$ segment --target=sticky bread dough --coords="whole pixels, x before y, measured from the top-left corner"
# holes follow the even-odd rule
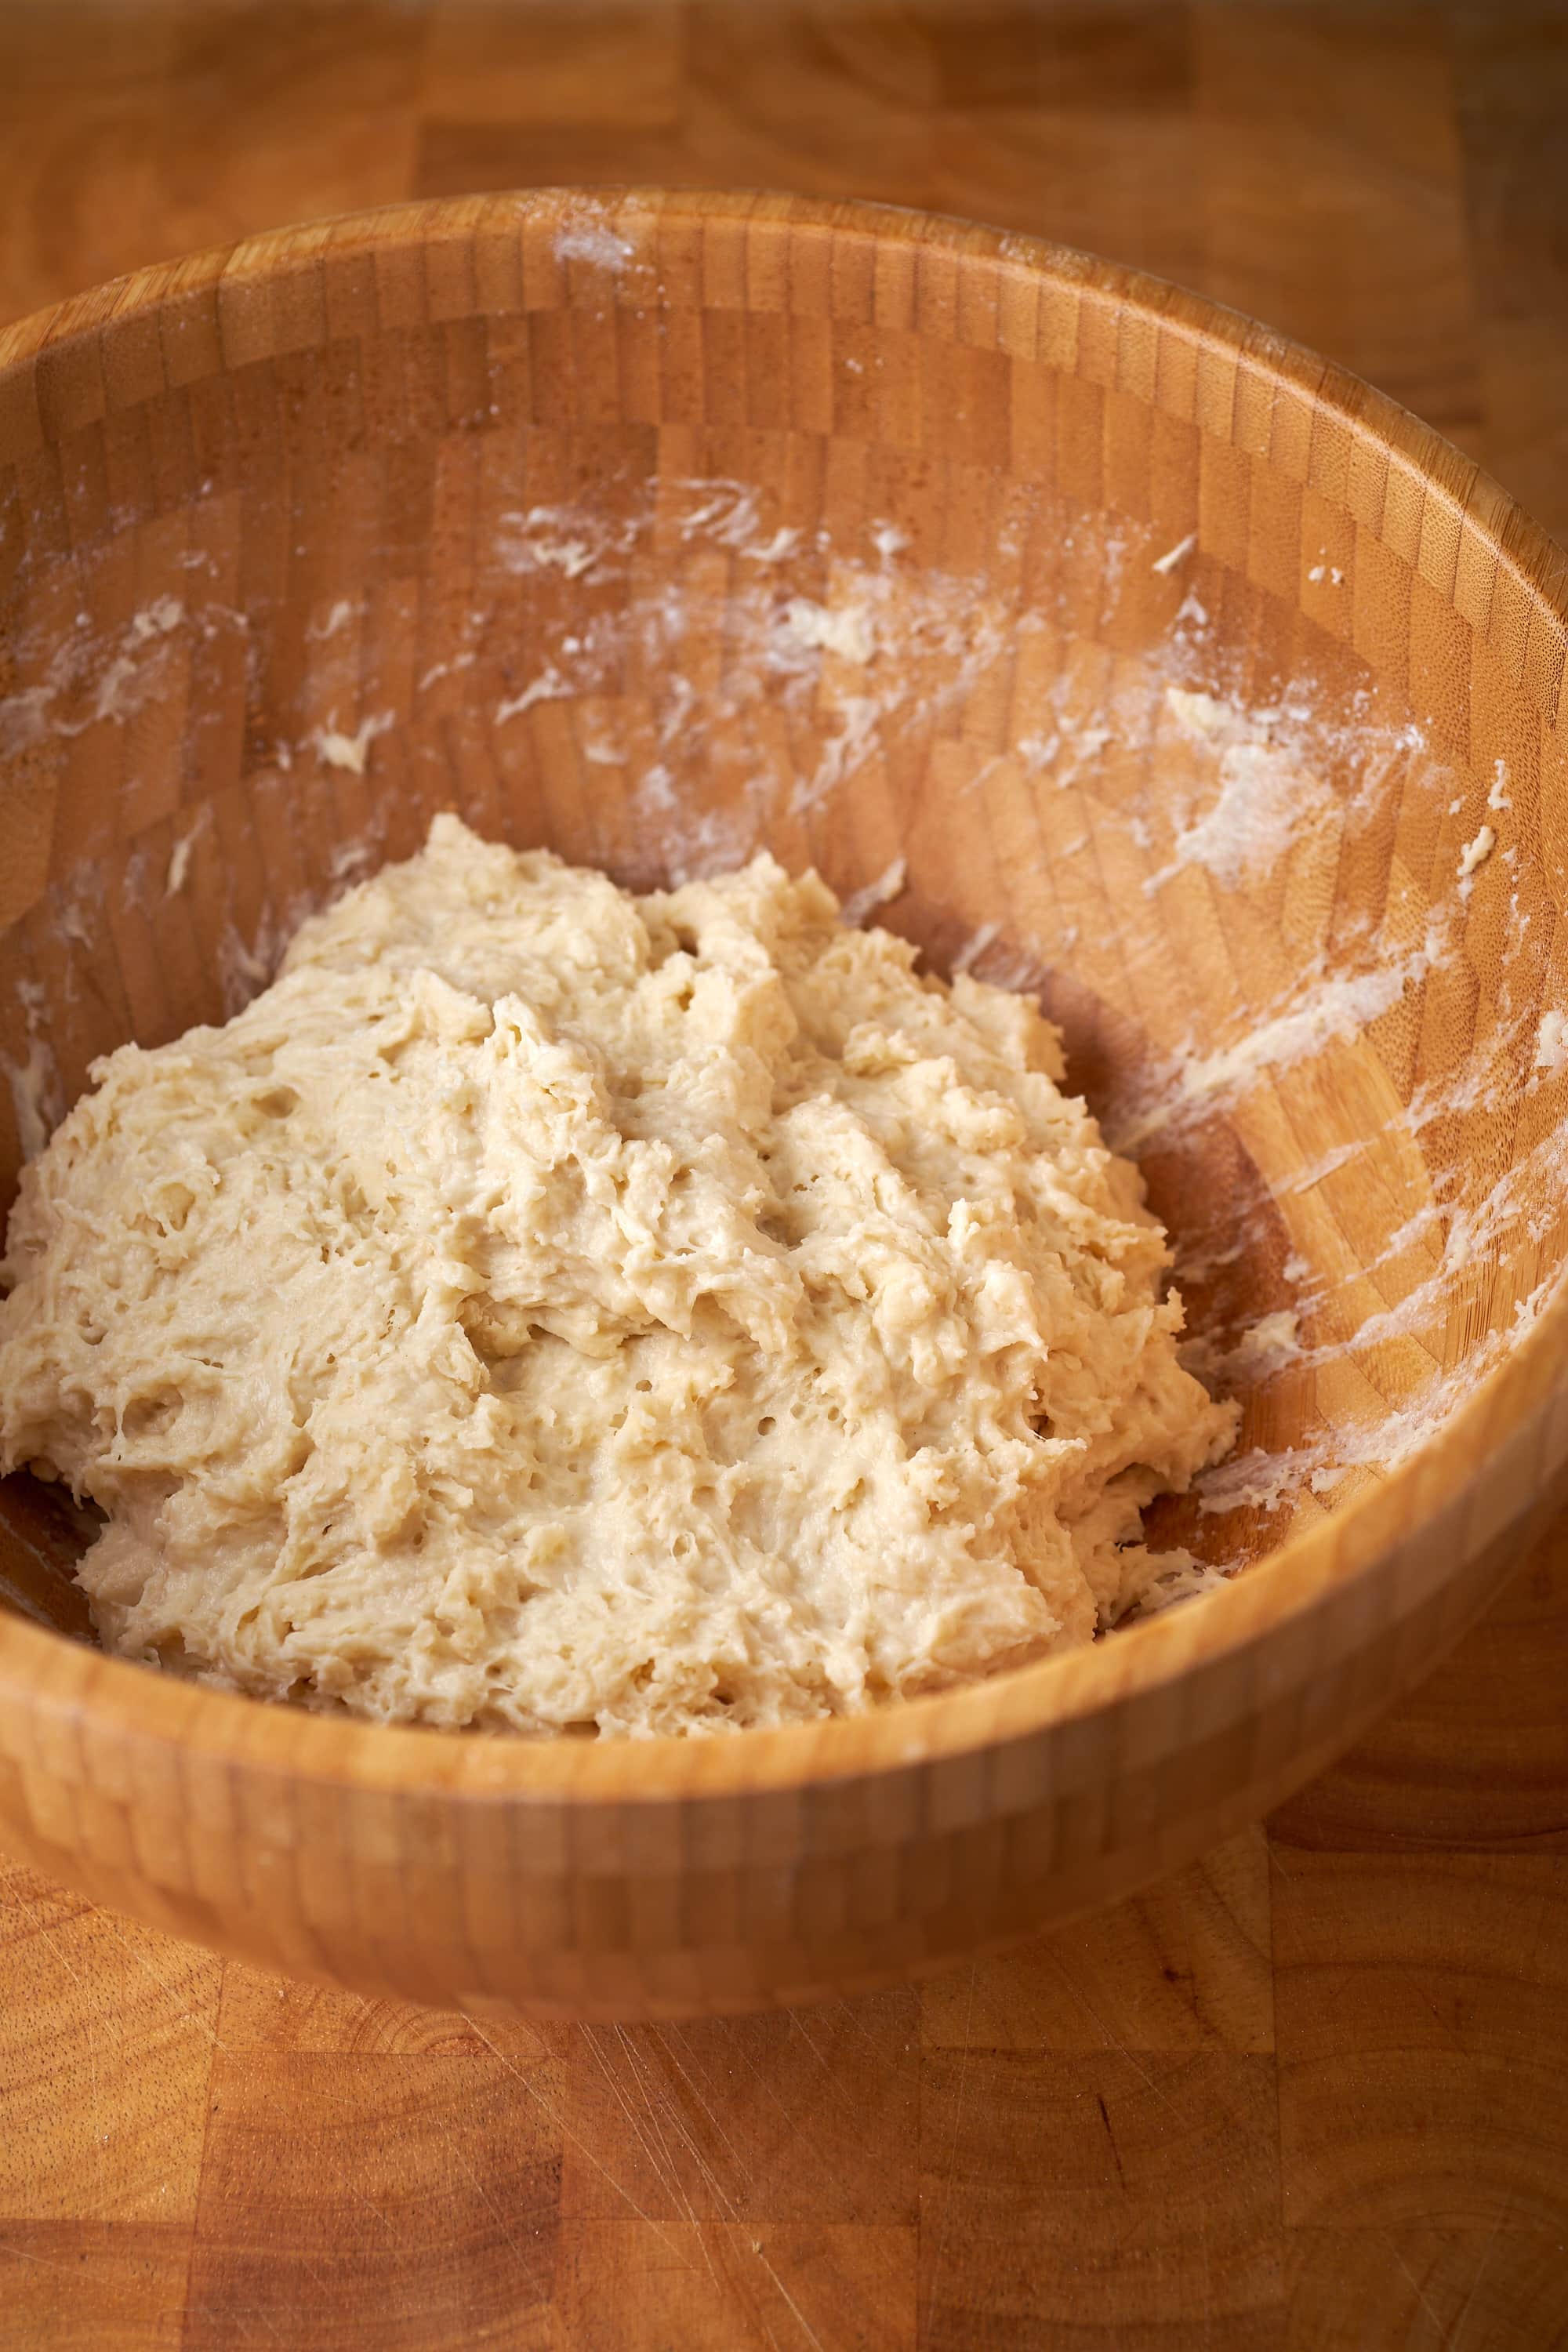
[[[28,1463],[96,1499],[110,1520],[79,1570],[106,1647],[222,1686],[383,1719],[531,1732],[687,1733],[819,1717],[961,1682],[1087,1640],[1127,1606],[1153,1568],[1140,1540],[1141,1507],[1226,1450],[1236,1418],[1176,1362],[1180,1302],[1160,1296],[1168,1253],[1131,1164],[1110,1154],[1082,1103],[1062,1093],[1058,1038],[1029,1001],[975,982],[920,976],[903,940],[844,926],[826,885],[761,856],[731,876],[637,898],[597,873],[484,843],[447,814],[424,848],[302,926],[273,985],[234,1020],[156,1049],[120,1048],[25,1176],[10,1225],[0,1331],[0,1439],[6,1468]]]

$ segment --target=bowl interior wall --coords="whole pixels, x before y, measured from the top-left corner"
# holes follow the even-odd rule
[[[483,305],[310,335],[289,328],[287,286],[224,362],[121,398],[17,461],[5,491],[0,564],[0,1191],[8,1203],[25,1152],[82,1090],[96,1055],[226,1017],[262,984],[299,918],[384,859],[409,854],[437,808],[521,846],[542,844],[639,887],[731,865],[763,845],[878,907],[931,961],[1037,991],[1066,1031],[1074,1080],[1145,1169],[1209,1364],[1247,1403],[1240,1456],[1196,1506],[1162,1506],[1162,1535],[1235,1560],[1356,1499],[1504,1350],[1562,1256],[1564,1077],[1541,1059],[1563,884],[1561,754],[1524,677],[1335,497],[1292,468],[1053,360],[967,341],[950,310],[882,321],[710,301],[629,236],[628,257],[558,259],[550,299],[486,316]],[[14,1601],[79,1633],[80,1605],[64,1573],[82,1527],[21,1477],[0,1489],[0,1575]],[[962,268],[971,304],[1005,307],[1024,264],[970,253]],[[101,338],[110,385],[136,362],[131,321]],[[1496,845],[1461,878],[1487,824]]]

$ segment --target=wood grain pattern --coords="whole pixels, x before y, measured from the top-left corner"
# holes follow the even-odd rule
[[[1568,2336],[1563,2165],[1553,2093],[1564,2058],[1556,1963],[1568,1747],[1559,1700],[1568,1576],[1557,1535],[1433,1679],[1273,1820],[1131,1903],[924,1985],[795,2018],[613,2029],[467,2020],[277,1980],[171,1942],[14,1867],[0,1901],[0,2345],[817,2346],[1416,2347],[1531,2352]],[[1,316],[168,254],[342,205],[552,179],[759,179],[947,206],[1162,268],[1312,340],[1427,413],[1551,524],[1568,516],[1562,439],[1562,22],[1556,8],[1085,7],[836,11],[601,9],[591,75],[554,11],[447,7],[280,12],[188,5],[143,12],[10,9],[0,38],[26,75],[0,71],[9,202],[0,233]],[[1291,152],[1311,236],[1273,211],[1269,241],[1247,218],[1280,139],[1298,139],[1303,86],[1320,131]],[[225,107],[221,143],[191,135],[195,90]],[[37,855],[26,831],[0,847],[8,874]]]

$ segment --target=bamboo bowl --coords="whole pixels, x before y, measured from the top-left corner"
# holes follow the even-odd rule
[[[767,197],[562,193],[419,205],[294,230],[123,280],[0,337],[0,1177],[80,1090],[95,1054],[234,1010],[299,915],[456,805],[485,834],[551,845],[641,886],[771,846],[852,896],[885,878],[885,918],[946,963],[1039,989],[1111,1134],[1137,1150],[1180,1248],[1193,1322],[1247,1412],[1238,1456],[1162,1530],[1247,1573],[1082,1653],[868,1718],[723,1741],[531,1745],[301,1716],[164,1678],[96,1652],[68,1571],[82,1535],[25,1476],[0,1494],[0,1842],[43,1870],[145,1920],[280,1969],[447,2006],[596,2017],[672,2015],[795,2000],[898,1978],[1124,1894],[1276,1802],[1346,1744],[1474,1616],[1560,1489],[1568,1441],[1563,929],[1568,884],[1563,559],[1471,464],[1392,404],[1306,352],[1171,287],[1027,240],[904,214]]]

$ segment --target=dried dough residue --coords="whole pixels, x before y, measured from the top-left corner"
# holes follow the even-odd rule
[[[319,730],[313,739],[319,756],[324,764],[360,775],[364,775],[370,748],[376,739],[389,731],[395,723],[395,715],[389,711],[364,719],[352,735],[333,726]]]
[[[1568,1066],[1568,1021],[1561,1011],[1553,1008],[1546,1011],[1540,1016],[1534,1067],[1538,1070],[1554,1075]]]
[[[1458,871],[1461,881],[1468,880],[1490,856],[1496,845],[1497,836],[1495,830],[1489,824],[1483,824],[1476,835],[1465,846],[1459,858]]]

